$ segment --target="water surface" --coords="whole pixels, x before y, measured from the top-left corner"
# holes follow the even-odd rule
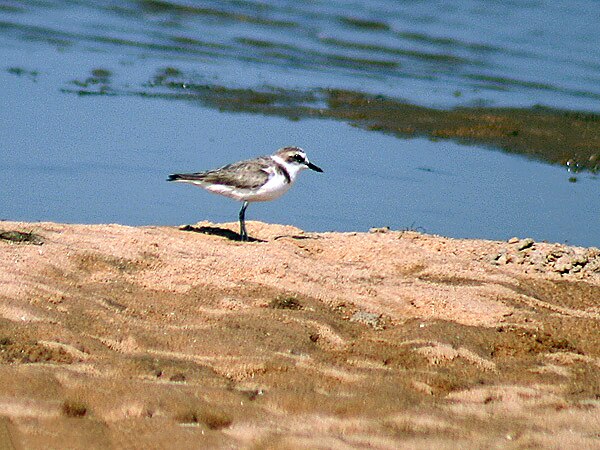
[[[191,99],[155,82],[156,75],[172,67],[193,84],[259,91],[281,89],[303,96],[324,89],[347,89],[437,108],[477,105],[523,107],[542,105],[576,111],[599,112],[599,10],[596,2],[397,2],[389,1],[279,2],[41,1],[8,3],[0,6],[0,99],[0,131],[4,139],[0,150],[1,218],[16,220],[51,220],[73,222],[116,222],[130,224],[178,224],[200,220],[229,221],[237,217],[238,204],[191,187],[165,183],[167,173],[203,169],[270,152],[283,145],[301,145],[326,173],[305,173],[291,192],[277,202],[250,206],[248,218],[294,224],[309,230],[365,230],[374,225],[418,229],[451,236],[504,239],[514,235],[586,245],[600,244],[597,176],[590,172],[569,173],[563,168],[477,146],[416,138],[408,140],[351,126],[340,120],[297,119],[250,113],[244,105],[262,99],[243,97],[240,112]]]

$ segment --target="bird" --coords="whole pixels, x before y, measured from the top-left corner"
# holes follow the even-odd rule
[[[167,181],[190,183],[215,193],[243,202],[239,215],[240,233],[240,241],[249,241],[245,223],[245,215],[248,204],[254,202],[270,201],[280,197],[289,190],[296,180],[299,173],[306,168],[318,172],[324,172],[321,168],[310,162],[302,148],[294,146],[289,146],[278,149],[274,154],[236,162],[213,170],[193,173],[179,173],[169,175]]]

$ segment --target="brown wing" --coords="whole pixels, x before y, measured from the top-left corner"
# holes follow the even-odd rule
[[[186,174],[174,174],[169,176],[169,181],[200,182],[209,184],[230,185],[243,189],[253,189],[265,184],[272,175],[267,171],[269,164],[272,160],[268,156],[234,163],[225,166],[218,169],[202,172]]]

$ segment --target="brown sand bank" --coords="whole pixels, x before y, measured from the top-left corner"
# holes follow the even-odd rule
[[[15,243],[16,234],[0,234],[0,448],[199,448],[208,447],[277,448],[449,448],[502,447],[592,448],[600,446],[600,251],[520,240],[505,242],[451,239],[411,232],[309,233],[290,227],[249,222],[249,234],[265,242],[240,243],[229,239],[223,228],[237,229],[235,224],[196,226],[210,234],[171,228],[0,222],[0,230],[34,232],[39,241]]]

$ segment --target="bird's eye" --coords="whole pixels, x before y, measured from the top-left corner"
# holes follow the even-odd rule
[[[304,157],[303,159],[302,155],[297,154],[293,156],[293,158],[296,162],[303,163],[305,162]]]

